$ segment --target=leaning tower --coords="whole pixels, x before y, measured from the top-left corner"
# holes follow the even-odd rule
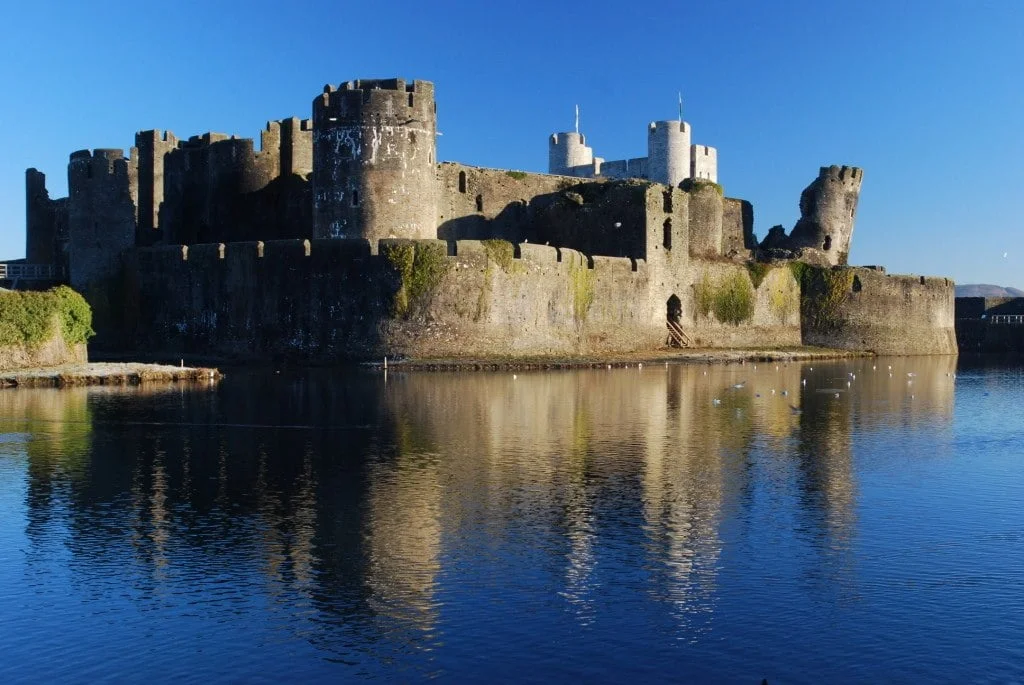
[[[314,238],[364,238],[369,240],[373,251],[377,251],[377,241],[383,238],[436,238],[438,208],[436,172],[436,113],[433,83],[425,81],[415,81],[409,85],[402,79],[350,81],[335,88],[329,84],[313,103],[313,158]]]
[[[802,192],[800,199],[801,217],[790,234],[789,245],[794,248],[807,247],[821,250],[827,262],[832,265],[846,265],[849,252],[863,177],[863,170],[857,167],[834,165],[820,168],[819,176]]]

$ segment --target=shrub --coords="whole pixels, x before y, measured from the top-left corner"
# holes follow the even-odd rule
[[[0,346],[24,346],[35,348],[50,339],[54,332],[55,319],[62,337],[68,345],[84,343],[95,334],[92,328],[92,311],[85,299],[75,291],[65,286],[60,286],[44,292],[16,291],[0,294]]]

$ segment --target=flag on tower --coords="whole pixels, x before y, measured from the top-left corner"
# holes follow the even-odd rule
[[[680,90],[678,93],[678,111],[679,121],[682,122],[683,112],[683,102],[681,92]]]
[[[575,130],[578,135],[579,132],[579,104],[575,105]]]

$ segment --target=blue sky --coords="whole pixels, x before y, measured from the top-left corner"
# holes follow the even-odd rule
[[[586,2],[313,2],[79,3],[21,2],[5,8],[0,70],[0,257],[24,255],[24,169],[33,165],[46,173],[52,198],[65,195],[67,154],[80,148],[131,147],[135,130],[166,128],[183,137],[211,130],[255,138],[267,119],[309,115],[312,98],[329,82],[392,76],[433,80],[437,88],[441,160],[545,172],[548,133],[573,127],[573,105],[582,107],[581,127],[598,155],[609,159],[646,155],[646,122],[676,117],[676,92],[682,90],[695,141],[719,148],[719,178],[728,195],[753,201],[758,236],[779,222],[790,228],[798,217],[798,195],[823,164],[853,164],[866,170],[850,262],[887,265],[890,271],[951,276],[959,282],[985,282],[1024,287],[1021,198],[1024,185],[1024,3],[1017,0],[908,0],[855,3],[741,0],[664,3]]]

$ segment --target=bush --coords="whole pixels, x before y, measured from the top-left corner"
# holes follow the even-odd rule
[[[92,311],[85,299],[75,291],[65,286],[60,286],[44,292],[26,291],[14,291],[0,294],[0,346],[22,346],[36,348],[51,338],[55,319],[65,342],[70,345],[85,343],[95,334],[92,328]]]

